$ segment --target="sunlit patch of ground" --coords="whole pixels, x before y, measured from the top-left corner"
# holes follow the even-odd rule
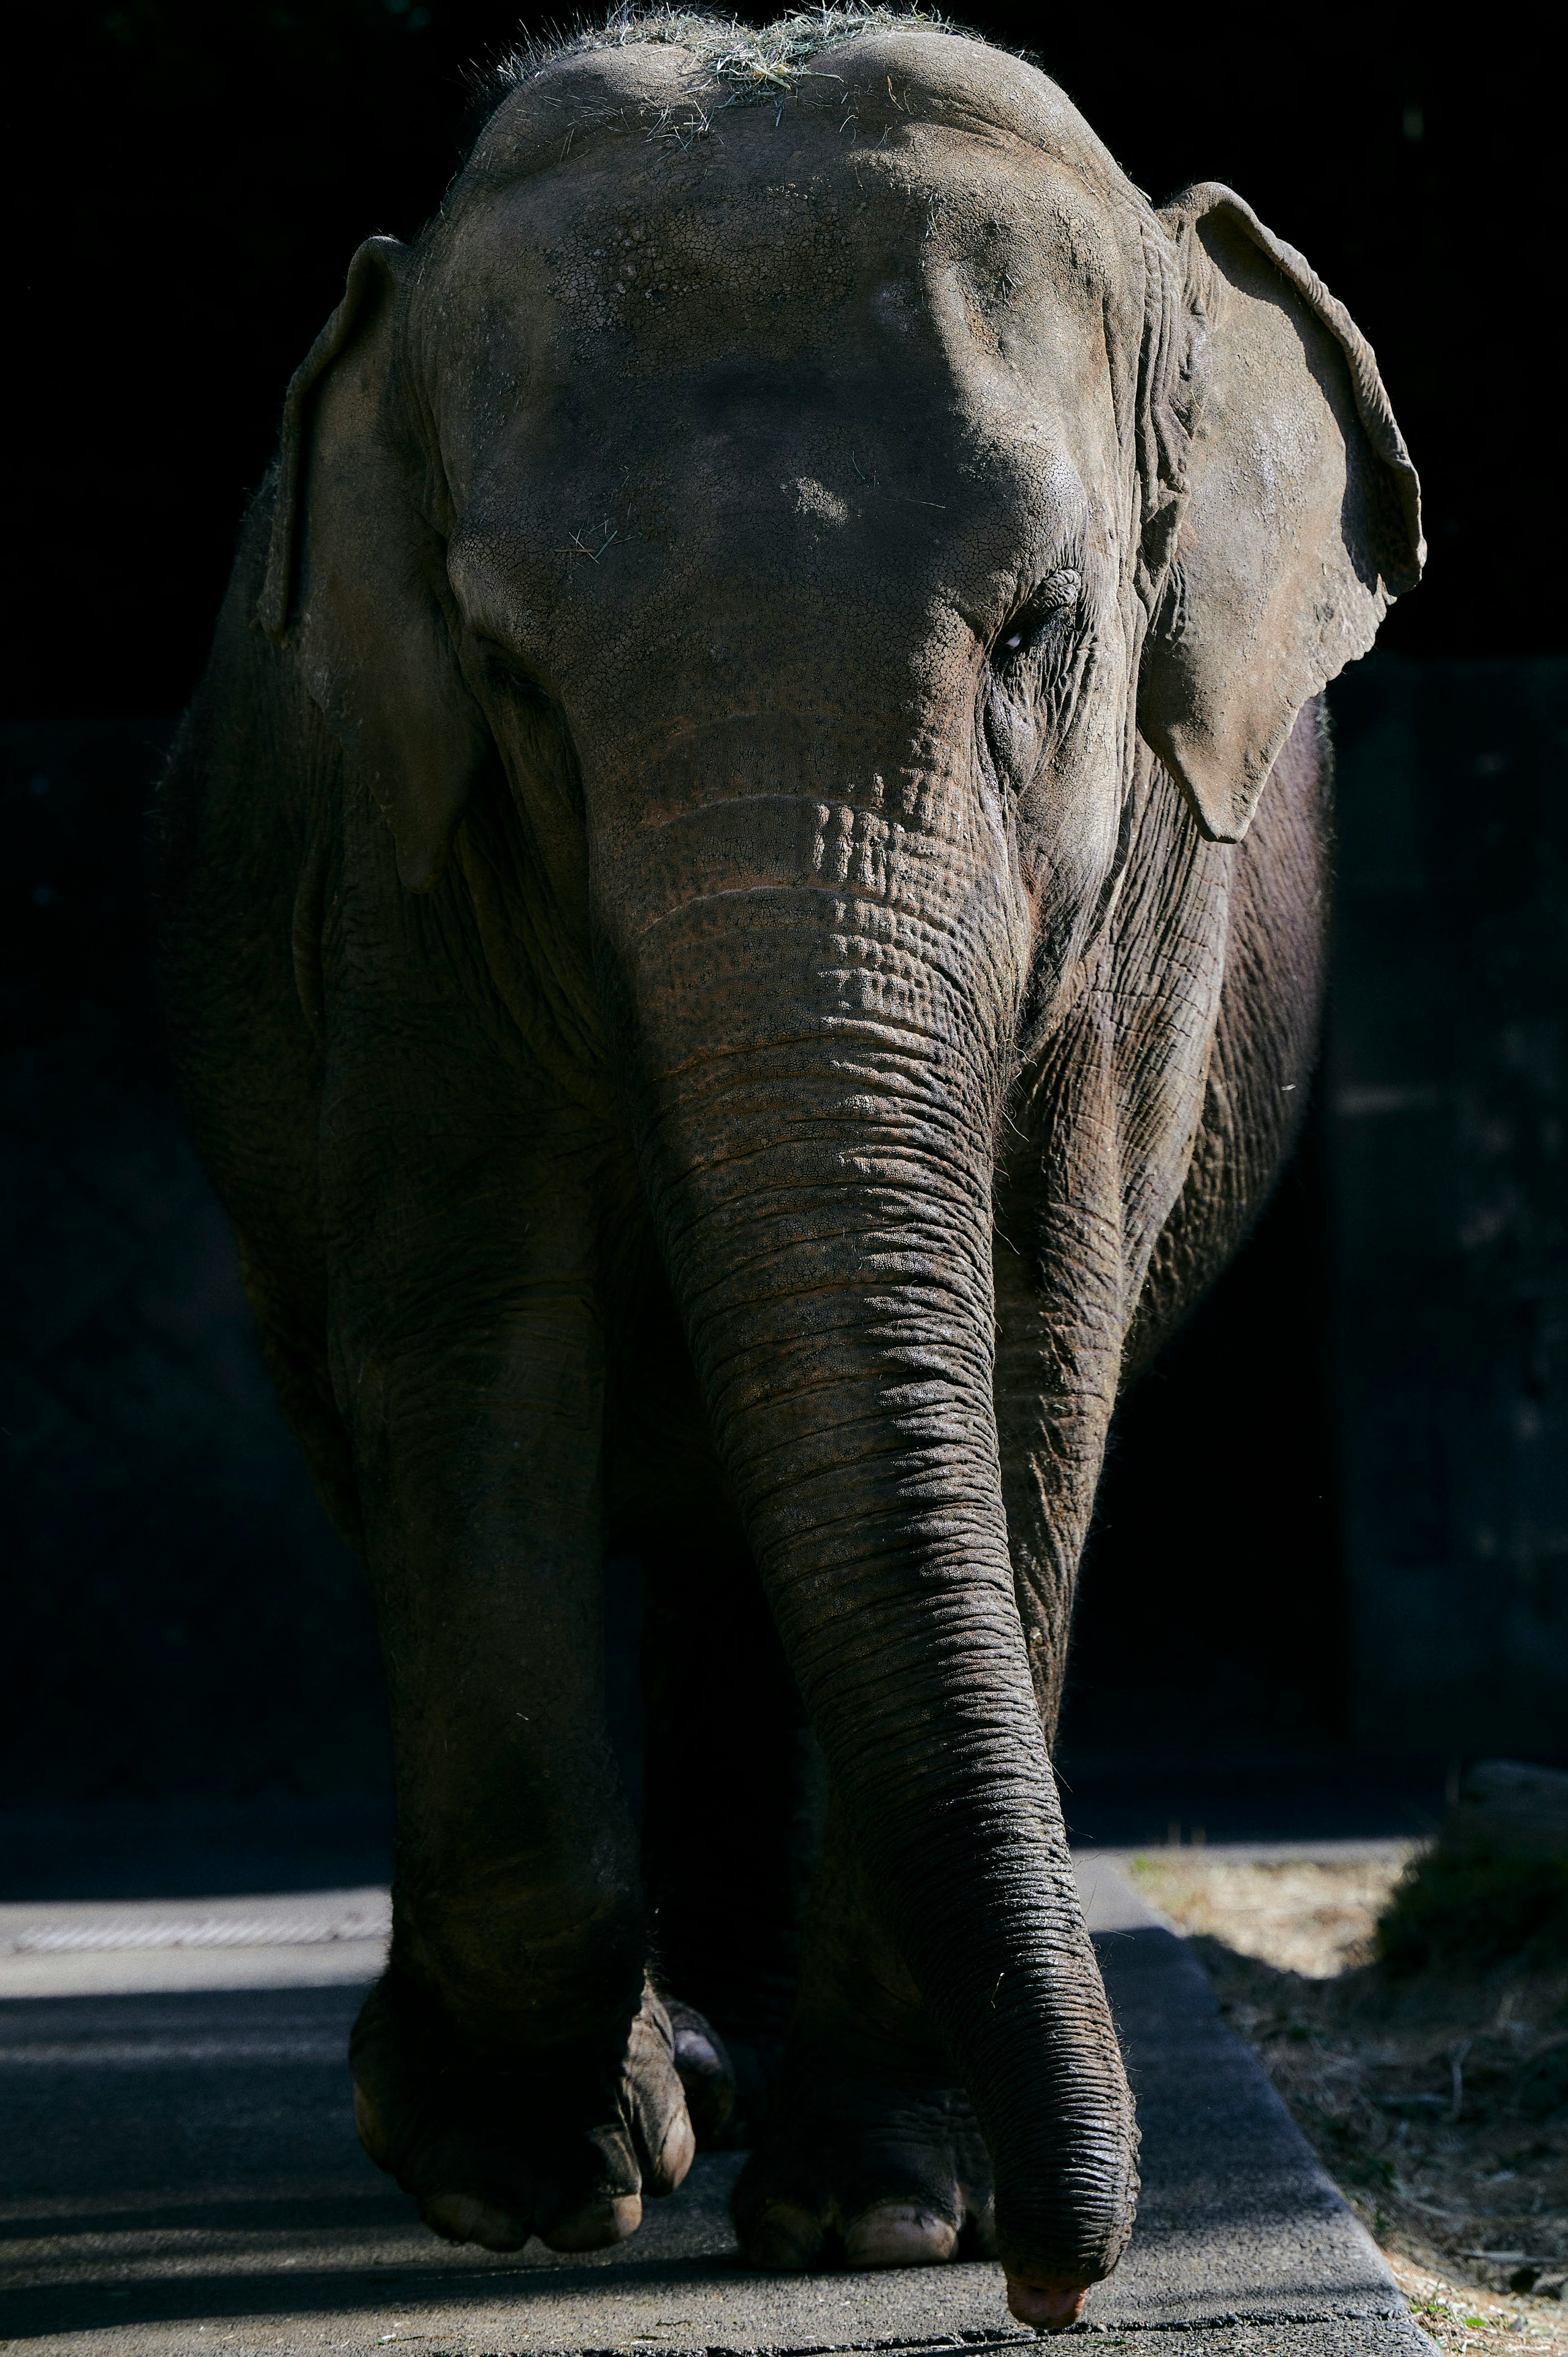
[[[1384,2253],[1414,2316],[1439,2349],[1456,2352],[1529,2349],[1533,2357],[1557,2357],[1568,2349],[1568,2314],[1558,2302],[1511,2295],[1504,2298],[1454,2281],[1449,2275],[1420,2266],[1398,2251]]]
[[[1325,1866],[1304,1862],[1261,1866],[1208,1859],[1201,1849],[1139,1857],[1135,1867],[1142,1886],[1156,1905],[1186,1932],[1212,1935],[1239,1954],[1257,1958],[1283,1971],[1314,1978],[1330,1977],[1371,1960],[1375,1922],[1402,1869],[1403,1860],[1359,1860]]]
[[[1215,1984],[1226,2018],[1253,2047],[1311,2143],[1387,2255],[1423,2326],[1443,2349],[1521,2347],[1568,2357],[1568,1971],[1502,1966],[1482,1975],[1425,1973],[1398,1981],[1375,1964],[1375,1924],[1402,1868],[1398,1861],[1240,1866],[1190,1853],[1137,1860],[1140,1888],[1192,1942]]]

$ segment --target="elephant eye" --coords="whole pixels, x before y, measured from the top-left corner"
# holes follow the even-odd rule
[[[1042,629],[1077,604],[1082,588],[1082,575],[1074,568],[1063,567],[1046,576],[1032,594],[1023,610],[1005,627],[997,645],[1003,655],[1016,654],[1033,640]]]
[[[484,649],[487,672],[492,685],[525,707],[544,712],[551,709],[551,698],[542,683],[511,651],[486,642]]]

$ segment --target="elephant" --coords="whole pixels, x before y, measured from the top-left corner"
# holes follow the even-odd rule
[[[1323,966],[1330,779],[1322,693],[1423,566],[1418,483],[1366,339],[1301,256],[1218,183],[1153,208],[1043,70],[921,16],[854,6],[754,30],[714,17],[634,12],[511,62],[442,208],[412,246],[372,235],[286,395],[277,461],[249,511],[207,669],[172,751],[156,819],[164,996],[190,1125],[235,1230],[268,1363],[330,1512],[366,1565],[387,1671],[397,1810],[392,1941],[349,2044],[360,2136],[440,2234],[500,2250],[611,2244],[684,2177],[698,2138],[749,2144],[733,2204],[743,2256],[774,2270],[1000,2257],[1015,2317],[1059,2329],[1124,2250],[1137,2198],[1135,2111],[1074,1880],[1052,1758],[1075,1581],[1116,1397],[1235,1251],[1290,1150],[1312,1065]],[[636,1823],[606,1723],[605,1563],[631,1552],[644,1567],[647,1802]],[[1215,1399],[1215,1456],[1171,1512],[1193,1515],[1225,1464],[1226,1401]]]

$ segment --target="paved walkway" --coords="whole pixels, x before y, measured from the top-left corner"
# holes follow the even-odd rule
[[[804,2352],[940,2351],[1033,2342],[1007,2316],[999,2269],[989,2265],[805,2278],[759,2278],[738,2268],[725,2208],[737,2158],[706,2156],[628,2246],[586,2257],[473,2254],[439,2244],[358,2149],[349,2118],[344,2054],[348,2029],[385,1942],[385,1892],[371,1890],[222,1901],[0,1907],[0,2348],[76,2357],[273,2357],[331,2350],[349,2357],[408,2343],[424,2357],[543,2357],[543,2352]],[[1373,2246],[1317,2166],[1250,2054],[1219,2020],[1207,1980],[1111,1857],[1079,1857],[1079,1875],[1137,2093],[1144,2134],[1144,2191],[1135,2242],[1116,2275],[1091,2295],[1085,2334],[1142,2356],[1390,2357],[1428,2350]]]

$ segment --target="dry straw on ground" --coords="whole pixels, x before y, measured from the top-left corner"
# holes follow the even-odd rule
[[[1520,2348],[1568,2357],[1568,1969],[1510,1961],[1484,1971],[1430,1968],[1398,1978],[1377,1960],[1376,1926],[1404,1869],[1401,1861],[1259,1865],[1172,1852],[1138,1860],[1140,1887],[1176,1926],[1192,1938],[1232,2026],[1251,2044],[1313,2146],[1387,2254],[1421,2323],[1444,2350]]]

